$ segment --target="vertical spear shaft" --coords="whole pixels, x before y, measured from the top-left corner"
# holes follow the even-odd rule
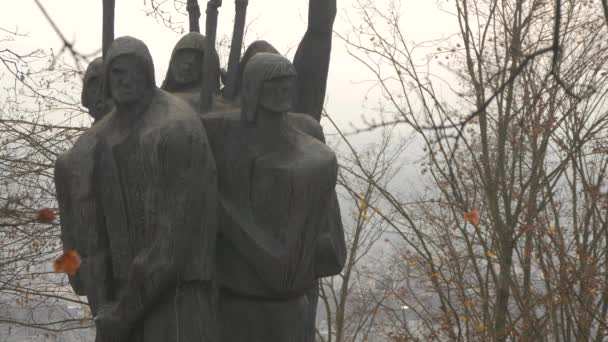
[[[115,9],[115,0],[103,0],[102,4],[103,8],[102,20],[103,24],[102,29],[102,56],[105,58],[108,49],[114,39],[114,31]]]
[[[215,46],[218,20],[218,8],[222,5],[222,0],[209,0],[207,5],[206,14],[206,38],[207,42],[206,51],[206,55],[204,59],[204,76],[201,91],[201,104],[200,113],[206,113],[211,110],[213,102],[214,77],[210,77],[218,71],[213,70],[214,66],[213,60],[211,57],[215,50]]]
[[[189,19],[189,32],[196,32],[200,33],[200,27],[199,20],[201,15],[200,8],[198,2],[198,0],[187,0],[187,6],[186,8],[188,13]]]
[[[233,100],[236,95],[236,79],[237,77],[239,60],[241,55],[241,47],[243,42],[247,8],[248,4],[248,0],[235,0],[235,17],[234,26],[228,65],[228,70],[227,83],[224,95],[225,99]]]

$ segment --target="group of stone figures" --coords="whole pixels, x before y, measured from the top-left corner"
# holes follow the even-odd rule
[[[313,342],[319,278],[340,273],[347,254],[336,191],[337,167],[336,155],[325,144],[319,119],[325,93],[334,11],[310,17],[309,27],[292,64],[265,41],[254,42],[246,51],[239,65],[238,98],[231,100],[222,96],[219,63],[210,76],[202,68],[205,57],[218,61],[216,51],[207,51],[204,35],[189,33],[176,44],[162,89],[156,87],[152,57],[143,41],[130,37],[116,38],[103,60],[92,61],[84,78],[82,101],[96,121],[55,164],[55,180],[61,216],[61,235],[65,250],[77,249],[82,259],[81,268],[68,279],[77,294],[86,295],[95,318],[97,342],[217,342]],[[205,76],[217,81],[211,112],[199,113],[200,89]]]

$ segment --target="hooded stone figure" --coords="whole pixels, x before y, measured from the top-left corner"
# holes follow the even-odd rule
[[[98,288],[104,303],[95,319],[99,342],[217,341],[216,312],[212,282],[214,275],[217,220],[217,189],[215,165],[203,125],[194,110],[184,102],[154,85],[154,67],[149,51],[144,43],[132,37],[121,37],[114,41],[107,53],[105,71],[106,91],[115,102],[115,109],[95,125],[97,140],[94,157],[95,161],[93,180],[98,208],[101,218],[91,243],[97,260],[104,260],[95,266],[94,279],[105,285]]]
[[[309,0],[308,23],[307,30],[302,39],[294,56],[293,65],[298,74],[292,95],[293,111],[300,113],[305,113],[313,117],[318,123],[320,119],[326,94],[326,88],[331,52],[333,29],[333,25],[337,10],[336,5],[336,0]],[[279,54],[278,50],[265,40],[259,40],[252,43],[246,50],[237,68],[237,74],[234,94],[227,94],[234,107],[240,106],[240,96],[242,89],[242,75],[251,57],[258,53],[270,53]]]
[[[61,224],[61,240],[66,251],[76,250],[81,258],[81,266],[76,274],[68,276],[71,286],[78,295],[87,296],[89,305],[93,314],[97,311],[99,304],[99,299],[96,295],[96,283],[91,277],[92,266],[95,262],[94,258],[89,249],[91,234],[95,229],[98,221],[97,209],[92,185],[93,159],[97,127],[89,128],[77,139],[72,148],[60,155],[56,161],[54,171],[57,198],[60,210]],[[83,106],[89,109],[89,113],[97,122],[112,109],[111,102],[103,91],[104,64],[102,58],[96,58],[88,66],[83,80],[82,101]]]
[[[103,82],[104,68],[103,59],[99,57],[93,60],[88,66],[83,79],[83,88],[81,96],[81,104],[88,109],[90,114],[96,121],[100,119],[112,109],[112,104],[110,99],[106,97],[103,88]]]
[[[197,111],[199,110],[202,84],[204,77],[211,77],[215,86],[214,93],[214,107],[223,100],[219,97],[220,69],[219,58],[215,50],[210,53],[206,52],[207,46],[206,37],[196,32],[190,32],[181,38],[174,48],[170,59],[169,66],[166,77],[161,87],[164,90],[171,93],[187,102]],[[214,72],[210,75],[206,75],[204,69],[204,58],[212,58]]]
[[[242,86],[242,81],[244,69],[249,61],[255,54],[260,53],[268,53],[279,54],[278,50],[268,42],[264,40],[256,40],[248,46],[239,63],[237,69],[236,85],[235,88],[237,92],[235,99],[236,102],[240,105]]]
[[[335,154],[317,137],[312,136],[295,126],[289,115],[296,73],[292,63],[278,54],[259,53],[252,57],[243,74],[242,108],[240,112],[210,114],[202,118],[208,131],[218,170],[220,209],[220,233],[217,244],[221,340],[231,342],[270,341],[311,342],[310,325],[310,294],[316,287],[318,278],[339,273],[344,265],[346,254],[343,229],[335,189],[337,177],[337,163]]]
[[[245,67],[247,66],[250,59],[259,53],[264,53],[280,55],[279,53],[271,44],[264,40],[257,40],[250,44],[246,50],[238,66],[236,82],[237,96],[233,102],[229,102],[222,106],[217,106],[214,110],[214,112],[231,112],[238,111],[242,104],[243,96],[247,96],[243,92],[243,75]],[[324,142],[326,141],[321,127],[317,121],[313,119],[311,115],[302,113],[287,113],[288,120],[296,127],[304,132],[311,135]],[[290,66],[290,70],[295,72],[294,66]],[[295,96],[292,93],[292,98]]]

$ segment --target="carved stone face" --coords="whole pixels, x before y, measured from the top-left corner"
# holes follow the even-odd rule
[[[292,107],[292,94],[294,90],[295,81],[295,77],[289,76],[285,77],[281,77],[272,79],[264,82],[263,85],[259,101],[259,105],[263,108],[271,112],[282,113],[288,112]]]
[[[144,67],[134,55],[123,55],[116,58],[110,65],[109,76],[110,90],[112,97],[117,104],[131,104],[135,103],[143,97],[150,81],[147,76]]]
[[[94,117],[93,113],[96,108],[96,103],[103,98],[103,94],[101,86],[102,82],[100,75],[95,77],[91,77],[88,81],[84,90],[84,97],[89,105],[90,106],[89,110]]]
[[[88,105],[89,114],[95,119],[99,119],[111,109],[111,101],[105,98],[102,86],[102,75],[98,75],[90,78],[87,82],[85,89],[83,91],[85,100]]]
[[[173,75],[176,82],[181,85],[189,85],[200,81],[203,62],[203,56],[200,51],[192,49],[183,49],[176,52],[173,62],[172,68],[174,75]]]

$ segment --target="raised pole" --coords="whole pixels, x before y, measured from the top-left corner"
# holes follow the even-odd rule
[[[199,3],[198,5],[198,0],[187,0],[187,6],[186,8],[188,13],[189,19],[189,32],[196,32],[200,33],[200,25],[199,20],[201,15],[200,8]]]
[[[235,0],[235,17],[234,26],[228,65],[228,71],[226,88],[224,92],[224,96],[226,99],[233,100],[236,95],[236,81],[238,73],[238,67],[241,54],[241,49],[244,37],[248,0]]]
[[[206,113],[210,111],[212,107],[213,101],[214,78],[208,76],[215,73],[213,59],[209,58],[215,50],[215,46],[217,30],[218,16],[218,9],[222,4],[222,0],[211,0],[207,2],[206,17],[206,34],[207,44],[206,51],[207,55],[204,59],[204,74],[208,77],[204,77],[201,92],[201,104],[200,113]]]
[[[102,56],[105,58],[107,52],[114,39],[114,32],[115,10],[115,0],[103,0],[103,6],[102,13],[103,18],[102,20],[103,24],[102,29]]]

